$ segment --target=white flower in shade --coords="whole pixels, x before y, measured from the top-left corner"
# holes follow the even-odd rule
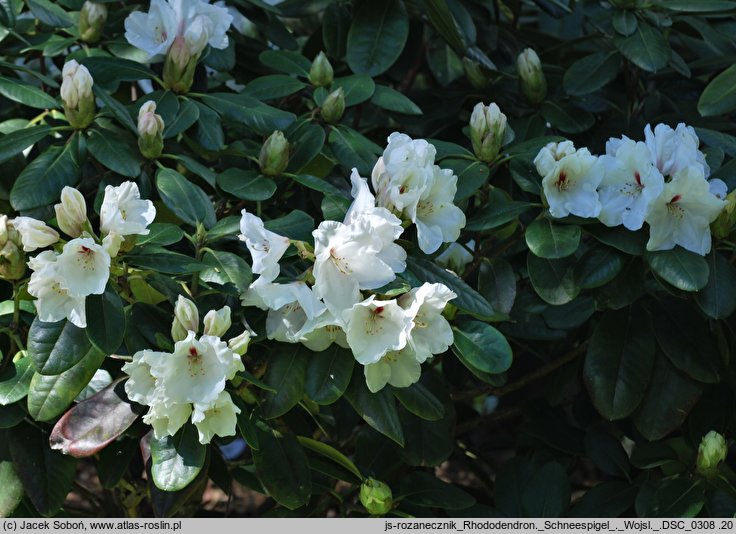
[[[258,290],[264,304],[269,310],[266,323],[266,331],[268,338],[286,342],[297,342],[305,335],[319,326],[318,319],[326,310],[325,306],[308,286],[304,282],[296,281],[286,284],[265,284]]]
[[[617,154],[620,147],[632,141],[631,139],[624,135],[619,138],[610,137],[605,146],[606,152],[606,156],[615,157]]]
[[[77,189],[67,186],[62,189],[60,203],[54,206],[58,226],[63,232],[73,238],[80,236],[87,221],[86,203],[84,197]]]
[[[192,415],[192,421],[195,425],[198,431],[199,439],[200,443],[205,444],[209,443],[214,436],[218,436],[222,437],[235,435],[236,431],[237,415],[242,411],[234,403],[229,393],[222,391],[214,401],[208,404],[194,403],[194,411]]]
[[[102,245],[105,250],[110,256],[112,258],[117,256],[119,252],[120,248],[124,241],[125,237],[115,232],[111,232],[103,238]]]
[[[27,263],[33,271],[28,286],[28,292],[36,298],[35,305],[38,316],[41,321],[48,322],[60,321],[66,318],[76,326],[82,328],[86,327],[85,296],[74,296],[66,289],[62,288],[57,271],[57,255],[52,251],[43,251]]]
[[[399,305],[396,300],[378,301],[373,294],[363,301],[356,304],[342,314],[345,325],[346,338],[356,360],[363,365],[375,363],[390,351],[399,350],[406,346],[409,332],[412,327],[412,318]]]
[[[472,262],[473,258],[472,252],[475,248],[475,241],[471,240],[464,246],[456,242],[450,243],[448,247],[439,255],[435,258],[435,262],[442,267],[450,270],[457,274],[462,274],[468,264]]]
[[[258,217],[249,213],[244,209],[241,217],[239,238],[245,242],[252,257],[252,272],[258,274],[267,281],[273,281],[278,275],[280,271],[279,261],[289,246],[290,240],[286,237],[277,234],[266,229],[262,220]]]
[[[162,383],[163,395],[167,402],[181,403],[194,402],[207,404],[215,400],[220,392],[224,390],[226,380],[231,379],[236,372],[245,370],[241,360],[220,338],[212,336],[202,336],[199,340],[195,339],[195,333],[191,330],[186,339],[176,342],[173,353],[164,360],[160,366],[151,367],[153,376]]]
[[[122,367],[122,371],[130,376],[125,383],[125,390],[129,399],[140,404],[149,405],[154,401],[155,396],[156,380],[151,371],[152,366],[160,365],[164,359],[170,356],[169,353],[157,352],[150,350],[145,350],[134,353],[132,361],[128,362]]]
[[[59,234],[54,230],[41,221],[30,217],[16,217],[12,222],[12,226],[19,232],[24,251],[29,252],[52,245],[59,240]]]
[[[725,205],[724,201],[719,199],[711,193],[701,167],[692,165],[676,173],[670,182],[665,184],[662,194],[652,203],[646,219],[650,226],[650,237],[646,249],[651,251],[672,249],[677,245],[700,255],[706,255],[711,249],[710,223],[716,219]]]
[[[415,210],[420,197],[432,179],[434,173],[433,168],[436,148],[425,140],[415,140],[404,134],[394,132],[388,138],[388,145],[372,171],[372,185],[377,194],[377,202],[379,206],[405,213],[408,219],[413,219]]]
[[[152,0],[147,13],[137,11],[130,14],[125,21],[125,36],[130,44],[148,53],[150,61],[167,53],[177,37],[182,37],[188,46],[193,47],[190,52],[192,55],[199,54],[206,44],[218,49],[226,48],[228,44],[227,31],[232,21],[232,17],[224,7],[209,4],[202,0]]]
[[[653,163],[664,176],[673,176],[681,170],[694,165],[699,166],[706,178],[711,173],[704,155],[699,149],[699,140],[693,128],[680,122],[674,130],[666,124],[657,124],[653,131],[648,123],[645,128],[645,140],[650,152]]]
[[[76,238],[66,243],[57,259],[56,265],[58,277],[62,288],[66,290],[73,296],[86,296],[92,294],[102,294],[109,278],[111,257],[101,245],[96,244],[92,238]]]
[[[449,301],[458,296],[442,283],[425,283],[422,285],[401,296],[398,301],[400,306],[405,309],[412,321],[412,326],[408,340],[408,345],[412,350],[416,358],[420,363],[435,354],[443,353],[452,345],[454,337],[450,323],[442,316],[442,312]]]
[[[256,334],[250,328],[246,328],[244,332],[235,337],[228,340],[228,346],[236,355],[242,356],[247,353],[247,351],[251,338]]]
[[[709,190],[713,195],[722,200],[724,200],[728,194],[728,186],[722,179],[715,178],[708,180]]]
[[[146,235],[151,231],[146,228],[155,220],[156,210],[151,200],[141,199],[139,189],[135,182],[127,181],[116,187],[109,185],[105,188],[105,192],[100,211],[101,229],[103,233],[114,232],[124,236],[131,235]]]
[[[89,99],[92,93],[93,80],[88,70],[84,65],[80,65],[76,60],[70,60],[64,64],[62,71],[62,82],[60,90],[60,94],[65,106],[71,109],[77,109],[81,101]]]
[[[651,203],[661,194],[664,186],[664,178],[651,161],[649,150],[644,143],[626,139],[615,149],[615,156],[601,156],[605,173],[598,190],[601,207],[599,218],[606,226],[616,226],[622,224],[629,230],[639,230],[643,225],[645,216]]]
[[[566,140],[561,142],[553,142],[549,143],[539,151],[533,162],[540,176],[544,177],[551,173],[554,169],[557,163],[564,157],[575,153],[576,149],[571,141]]]
[[[416,225],[419,246],[422,251],[428,254],[435,252],[443,242],[455,242],[460,235],[461,229],[466,225],[466,218],[462,210],[453,204],[454,199],[457,189],[457,177],[451,169],[444,169],[434,166],[433,177],[419,199],[413,221]]]
[[[229,329],[231,325],[231,310],[229,306],[225,306],[218,310],[210,310],[205,316],[203,320],[204,327],[203,334],[209,336],[222,337]]]
[[[190,403],[173,403],[164,401],[161,397],[157,395],[152,402],[148,411],[143,417],[143,422],[152,426],[156,439],[161,439],[167,436],[173,436],[188,420],[192,412],[192,407]]]
[[[421,365],[410,348],[407,347],[399,351],[392,351],[383,356],[379,361],[364,366],[364,374],[368,388],[371,392],[375,393],[381,390],[387,383],[398,388],[405,388],[415,383],[419,380],[421,373]]]
[[[301,337],[301,343],[309,349],[316,352],[324,351],[334,343],[345,349],[349,348],[342,320],[337,318],[331,312],[327,311],[318,318],[316,327],[312,330]]]
[[[597,217],[602,209],[597,189],[601,182],[604,174],[602,161],[597,157],[592,155],[585,147],[572,154],[561,157],[550,173],[543,177],[542,184],[549,206],[549,212],[554,217],[560,218],[571,214],[583,217]]]

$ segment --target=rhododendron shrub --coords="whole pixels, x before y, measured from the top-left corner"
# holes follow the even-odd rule
[[[0,2],[0,504],[0,516],[189,516],[193,515],[511,517],[734,516],[736,481],[728,448],[736,431],[734,373],[736,136],[733,57],[736,2],[641,1],[303,0],[147,0],[138,2],[11,0]],[[243,509],[236,497],[246,491],[258,494],[258,508]]]

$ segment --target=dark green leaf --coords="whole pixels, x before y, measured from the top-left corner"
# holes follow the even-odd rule
[[[203,259],[203,263],[209,265],[209,268],[200,272],[200,279],[207,282],[223,285],[229,283],[234,284],[237,289],[242,292],[247,290],[252,279],[252,273],[250,267],[242,257],[232,253],[223,251],[213,250],[207,252]]]
[[[13,462],[4,460],[0,462],[0,517],[10,517],[12,513],[20,503],[24,494],[22,483],[17,474]]]
[[[652,334],[652,326],[650,316],[640,307],[633,307],[629,309],[607,312],[596,327],[586,355],[584,367],[584,379],[596,409],[607,419],[614,420],[623,418],[631,414],[638,406],[646,393],[654,364],[656,347]]]
[[[736,301],[733,297],[736,293],[736,268],[718,252],[712,251],[707,258],[709,269],[709,276],[707,285],[695,295],[696,301],[705,314],[715,319],[724,319],[732,314],[736,308]]]
[[[259,59],[261,63],[272,69],[289,74],[296,74],[304,77],[308,77],[309,71],[311,66],[311,62],[301,54],[287,50],[266,50],[259,55]]]
[[[30,357],[27,356],[17,361],[11,363],[0,374],[0,405],[5,406],[16,402],[24,398],[28,392],[31,379],[35,371]]]
[[[346,106],[353,106],[366,101],[374,95],[375,88],[375,84],[372,78],[366,74],[356,74],[349,76],[335,79],[333,83],[332,90],[342,87],[344,91],[345,102]]]
[[[408,411],[420,418],[429,421],[435,421],[440,420],[444,417],[445,409],[442,403],[430,390],[420,383],[415,383],[408,387],[404,388],[392,388],[392,393]]]
[[[101,351],[108,355],[116,352],[122,343],[125,330],[125,316],[122,301],[112,286],[109,283],[102,295],[91,295],[86,298],[87,335],[91,343]]]
[[[45,322],[36,317],[31,326],[28,336],[28,355],[33,362],[36,371],[45,375],[57,375],[69,369],[78,363],[88,352],[91,346],[84,328],[80,328],[66,320],[55,322]]]
[[[60,106],[56,100],[40,89],[31,84],[10,78],[0,77],[0,94],[8,99],[36,109],[56,109]]]
[[[55,3],[48,0],[27,0],[28,5],[32,13],[42,24],[56,28],[65,28],[71,26],[73,23],[71,16],[61,7]]]
[[[668,42],[661,32],[643,21],[640,20],[634,33],[628,37],[617,39],[616,44],[621,53],[634,64],[645,71],[655,72],[666,66],[671,56],[671,50]]]
[[[556,462],[552,461],[545,464],[534,473],[524,491],[522,498],[522,502],[526,517],[561,517],[569,506],[571,490],[567,474],[563,466]]]
[[[258,440],[261,446],[258,450],[253,450],[253,457],[259,479],[270,496],[274,498],[281,505],[293,510],[306,504],[310,498],[312,487],[311,475],[305,452],[291,433],[276,437],[272,431],[258,430]]]
[[[596,53],[581,59],[572,64],[565,74],[563,80],[563,85],[567,93],[571,95],[583,95],[595,92],[603,87],[616,78],[621,63],[621,59],[619,55],[615,53]]]
[[[623,261],[620,255],[611,249],[606,247],[597,247],[590,250],[583,255],[575,267],[574,272],[575,284],[584,289],[589,289],[598,287],[604,285],[614,279],[623,270]]]
[[[340,347],[336,344],[332,344],[328,349],[310,355],[306,372],[305,391],[306,395],[317,404],[326,405],[334,403],[342,396],[349,384],[355,363],[355,359],[350,351]]]
[[[1,163],[18,154],[27,148],[45,137],[51,132],[51,127],[44,125],[32,126],[16,130],[0,137],[0,163]]]
[[[550,304],[557,305],[563,305],[574,299],[580,293],[580,288],[574,282],[574,267],[576,262],[574,257],[552,260],[539,257],[531,253],[527,257],[527,266],[529,277],[536,292],[541,298]]]
[[[710,116],[726,114],[736,108],[736,65],[733,65],[711,80],[701,95],[698,104],[698,111],[703,116]]]
[[[387,86],[377,85],[371,101],[375,105],[384,109],[407,115],[420,115],[424,112],[418,106],[407,97],[400,92]]]
[[[477,215],[469,220],[466,226],[466,230],[473,231],[485,231],[497,228],[517,219],[520,214],[540,205],[531,202],[515,201],[507,201],[499,205],[495,203],[490,203]],[[578,227],[569,227],[573,229]],[[534,224],[540,221],[535,221]]]
[[[552,259],[564,258],[571,255],[577,250],[580,241],[581,233],[580,226],[555,224],[546,218],[536,220],[529,225],[525,233],[526,243],[533,254],[541,258]]]
[[[263,415],[269,419],[279,417],[285,414],[300,402],[304,394],[307,365],[311,356],[310,352],[302,344],[286,344],[280,346],[269,358],[267,371],[264,380],[267,385],[274,389],[276,393],[266,393],[262,407]]]
[[[553,126],[563,132],[570,134],[575,134],[584,132],[591,128],[595,123],[595,117],[587,111],[560,104],[550,101],[546,101],[542,106],[541,111],[544,118],[547,121]]]
[[[347,50],[347,62],[353,72],[358,73],[364,73],[375,76],[384,72],[397,60],[403,49],[409,35],[409,20],[403,2],[396,0],[361,1],[354,9],[352,24],[348,33]]]
[[[452,347],[453,352],[465,362],[469,363],[473,367],[483,372],[491,374],[497,374],[505,372],[511,365],[513,357],[512,350],[505,337],[496,329],[490,325],[479,321],[471,321],[454,328],[454,343]]]
[[[372,427],[402,446],[404,445],[404,437],[394,399],[387,387],[375,393],[371,393],[366,386],[362,370],[355,369],[349,386],[345,392],[345,396],[355,411]]]
[[[254,170],[243,170],[235,168],[230,168],[217,175],[216,181],[218,186],[226,192],[240,199],[254,201],[262,201],[272,197],[276,190],[276,185],[273,179],[262,175],[258,172]]]
[[[198,121],[200,114],[199,107],[192,101],[186,100],[181,103],[178,113],[174,119],[166,123],[163,135],[165,139],[172,138],[187,130]]]
[[[291,76],[285,75],[270,75],[257,78],[248,84],[243,91],[243,93],[259,100],[269,100],[282,98],[300,91],[306,87],[306,84]]]
[[[407,503],[424,508],[436,508],[450,510],[461,510],[473,506],[476,501],[472,496],[457,487],[442,481],[427,472],[416,471],[402,478],[400,488],[401,494]]]
[[[201,188],[187,180],[183,175],[172,169],[161,168],[156,175],[156,185],[164,204],[186,223],[196,227],[197,222],[202,222],[206,228],[211,228],[217,221],[212,203],[208,196]]]
[[[501,313],[510,313],[515,301],[517,292],[516,285],[516,278],[512,266],[505,260],[499,257],[495,257],[489,261],[483,261],[480,266],[480,274],[478,278],[478,291],[491,305],[494,309]]]

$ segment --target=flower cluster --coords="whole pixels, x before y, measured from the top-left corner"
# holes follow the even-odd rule
[[[651,229],[647,251],[670,250],[677,245],[703,256],[711,250],[711,236],[710,225],[725,207],[726,185],[719,179],[707,180],[710,172],[703,153],[699,149],[699,140],[693,128],[681,123],[674,129],[664,124],[658,124],[653,131],[649,125],[645,128],[645,141],[635,141],[626,137],[610,139],[606,145],[606,155],[593,156],[587,148],[576,149],[570,141],[549,144],[540,150],[534,161],[537,170],[543,178],[542,184],[552,217],[564,217],[570,214],[588,218],[596,217],[607,226],[622,225],[633,231],[641,229],[646,221]]]
[[[415,141],[402,134],[392,134],[387,148],[373,172],[373,184],[378,197],[371,192],[367,181],[354,170],[351,177],[353,201],[342,221],[324,220],[313,233],[315,242],[313,252],[302,242],[295,243],[305,257],[313,258],[314,263],[301,279],[285,283],[274,282],[280,273],[279,261],[290,245],[290,240],[266,229],[262,220],[243,210],[240,236],[251,252],[253,272],[260,275],[242,297],[243,304],[256,306],[268,311],[266,329],[268,338],[291,343],[300,342],[315,352],[324,350],[334,343],[351,350],[356,360],[362,364],[369,389],[376,392],[388,384],[397,387],[407,387],[420,379],[420,364],[435,355],[446,351],[453,341],[452,329],[442,313],[447,303],[457,296],[444,285],[426,283],[395,298],[386,298],[380,290],[406,268],[406,251],[395,242],[404,231],[402,219],[416,223],[420,248],[434,252],[442,242],[456,240],[465,221],[463,213],[453,203],[457,177],[434,165],[435,148],[425,141]]]
[[[141,199],[137,185],[132,182],[125,182],[119,186],[107,186],[100,213],[102,240],[95,235],[88,220],[85,199],[79,191],[66,186],[61,193],[61,202],[55,206],[59,229],[73,239],[56,247],[60,250],[45,250],[29,260],[28,265],[33,272],[28,283],[28,293],[37,298],[35,304],[39,320],[47,322],[55,322],[66,318],[80,328],[86,327],[85,299],[88,295],[104,293],[110,274],[111,258],[116,257],[126,236],[148,234],[147,226],[153,221],[156,211],[151,201]],[[59,243],[60,235],[41,221],[28,217],[17,217],[11,221],[1,220],[6,227],[16,229],[25,252],[30,252]]]
[[[220,338],[231,328],[230,308],[226,306],[219,310],[210,310],[205,316],[203,334],[197,338],[200,318],[194,302],[180,296],[175,307],[175,318],[172,327],[172,336],[176,343],[172,353],[143,350],[134,354],[131,361],[123,365],[123,371],[130,376],[124,386],[128,397],[135,402],[150,407],[142,420],[153,427],[154,434],[157,439],[174,435],[189,419],[196,426],[201,444],[208,444],[214,436],[235,436],[237,415],[240,411],[225,388],[226,381],[233,379],[236,373],[245,369],[240,357],[245,353],[250,337],[248,330],[226,342]]]

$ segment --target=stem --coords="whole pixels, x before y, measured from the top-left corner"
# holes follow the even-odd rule
[[[20,286],[18,282],[13,282],[13,316],[12,321],[9,327],[8,335],[10,339],[10,343],[8,352],[3,359],[2,366],[3,370],[13,358],[18,348],[23,346],[17,334],[20,321]]]
[[[195,258],[197,262],[201,261],[205,247],[204,246],[206,239],[206,233],[202,224],[198,223],[194,241],[195,251]],[[195,298],[198,292],[200,279],[199,278],[199,273],[198,271],[192,274],[191,294],[192,298]]]
[[[581,344],[565,355],[556,359],[517,381],[499,388],[495,388],[491,386],[486,386],[461,393],[457,395],[453,396],[453,400],[457,401],[470,399],[484,393],[494,395],[499,397],[516,391],[548,375],[574,360],[586,351],[589,341],[586,341]]]

